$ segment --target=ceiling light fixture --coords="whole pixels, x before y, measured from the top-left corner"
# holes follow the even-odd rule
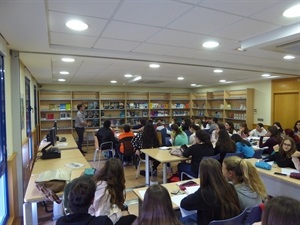
[[[152,68],[159,68],[161,66],[158,64],[152,63],[154,64],[150,64],[149,67]]]
[[[180,80],[184,80],[184,77],[179,77],[176,79]]]
[[[134,82],[142,79],[142,76],[139,76],[135,77],[132,81]]]
[[[67,71],[60,71],[59,73],[62,75],[69,75],[69,72]]]
[[[206,48],[214,48],[219,46],[219,43],[214,41],[209,41],[202,44],[202,46]]]
[[[65,25],[69,28],[76,31],[83,31],[87,29],[88,29],[88,25],[85,23],[81,21],[77,20],[72,20],[68,21]]]
[[[198,85],[196,84],[191,84],[191,86],[195,86],[194,87]]]
[[[241,47],[236,48],[237,51],[243,52],[247,51],[247,50]]]
[[[63,79],[58,79],[59,82],[65,82],[67,80]]]
[[[111,80],[110,83],[114,83],[113,84],[118,82],[115,80]]]
[[[288,60],[295,59],[295,56],[291,55],[287,55],[283,57],[283,59]]]
[[[283,12],[283,16],[286,17],[290,18],[295,17],[300,17],[300,4],[298,4],[288,9]]]
[[[132,77],[132,74],[125,74],[124,77],[128,78]]]
[[[61,61],[66,62],[74,62],[75,60],[76,59],[70,58],[65,57],[67,58],[62,58]]]
[[[226,80],[219,80],[220,83],[226,83]]]
[[[272,75],[268,74],[263,74],[260,76],[265,77],[270,77]]]
[[[220,69],[216,69],[212,72],[217,73],[222,73],[224,71]]]

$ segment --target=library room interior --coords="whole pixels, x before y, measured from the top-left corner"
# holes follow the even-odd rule
[[[0,180],[0,224],[17,225],[114,224],[118,225],[143,224],[236,224],[245,225],[257,223],[264,225],[271,224],[269,213],[278,221],[288,220],[286,224],[300,224],[300,218],[291,211],[299,211],[300,203],[300,0],[250,1],[168,0],[155,1],[151,0],[135,1],[131,0],[97,1],[72,0],[14,1],[0,0]],[[286,205],[290,210],[278,212],[275,204]]]

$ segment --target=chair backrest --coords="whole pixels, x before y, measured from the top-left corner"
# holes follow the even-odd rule
[[[156,133],[159,144],[159,146],[163,146],[162,141],[162,133],[158,131]]]
[[[255,152],[253,156],[251,157],[254,158],[261,159],[262,158],[262,154],[264,150],[265,149],[257,149],[259,150],[255,150]]]
[[[100,144],[99,149],[102,150],[112,150],[113,148],[113,142],[111,141],[107,141],[109,142],[104,142]]]
[[[252,225],[253,223],[261,221],[262,213],[262,211],[259,205],[255,205],[257,206],[251,207],[249,212],[248,212],[245,220],[244,225]]]
[[[119,140],[120,145],[123,145],[124,150],[123,155],[126,156],[132,156],[134,153],[134,148],[131,141],[132,141],[133,137],[126,137]]]
[[[237,156],[241,158],[243,158],[243,153],[226,153],[225,158],[228,157],[233,156]]]
[[[209,225],[242,225],[246,215],[247,215],[247,211],[250,209],[246,208],[242,213],[235,217],[229,219],[221,220],[215,220],[210,222]]]

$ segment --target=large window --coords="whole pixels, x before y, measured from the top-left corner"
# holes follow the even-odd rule
[[[6,129],[5,108],[5,93],[4,70],[4,66],[3,57],[0,53],[0,190],[1,194],[0,203],[0,224],[5,224],[8,218],[9,213],[8,210],[8,197],[7,190],[8,192],[7,185],[7,161],[6,140]]]

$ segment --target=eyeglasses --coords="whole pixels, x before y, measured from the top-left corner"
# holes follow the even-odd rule
[[[291,144],[283,143],[284,146],[291,147]]]

